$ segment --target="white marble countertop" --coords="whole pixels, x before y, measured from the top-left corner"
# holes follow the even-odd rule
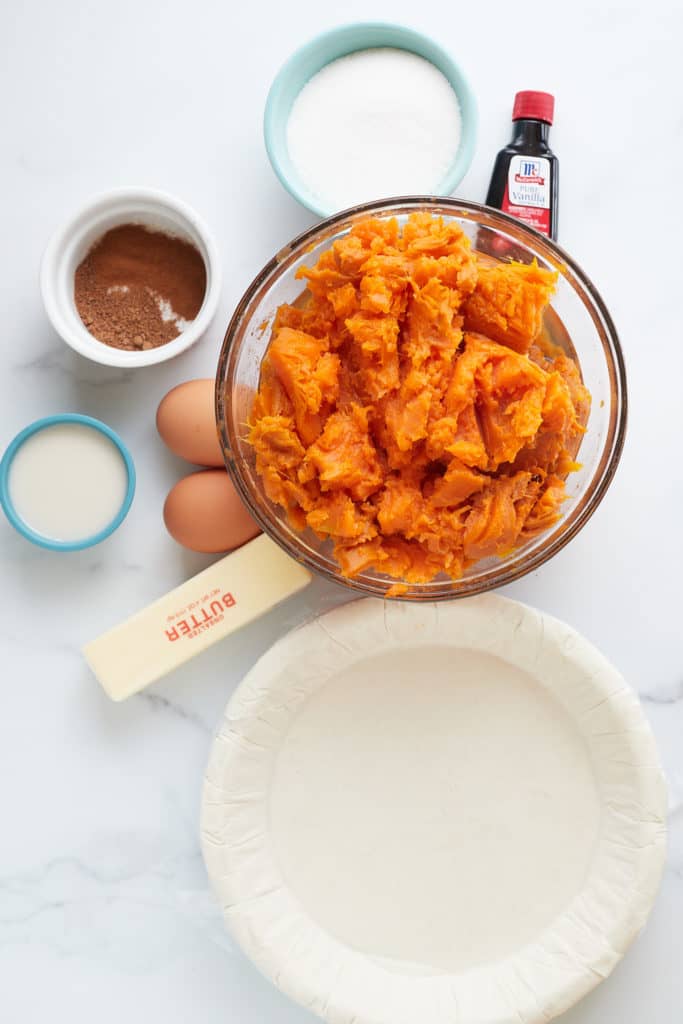
[[[191,376],[212,376],[228,315],[247,283],[276,249],[314,220],[280,188],[266,161],[259,125],[268,84],[280,63],[304,39],[335,23],[333,13],[310,0],[292,5],[120,0],[116,4],[26,1],[0,10],[0,75],[3,201],[0,216],[0,292],[3,324],[0,447],[30,420],[55,411],[76,410],[102,417],[123,435],[138,462],[138,492],[131,514],[117,535],[97,549],[67,556],[32,548],[0,521],[2,706],[0,758],[0,988],[3,1021],[18,1024],[54,1019],[72,1024],[158,1021],[302,1024],[313,1019],[263,981],[229,939],[207,889],[197,838],[200,786],[212,731],[236,682],[272,640],[304,617],[341,599],[337,589],[321,583],[127,704],[110,704],[78,654],[80,645],[208,563],[178,549],[160,522],[163,497],[183,468],[163,450],[154,430],[155,404],[170,386]],[[340,17],[401,19],[438,37],[460,59],[480,100],[481,130],[475,161],[458,194],[482,200],[495,153],[507,140],[513,91],[534,86],[557,94],[557,122],[551,137],[562,164],[560,237],[600,288],[620,329],[630,374],[631,424],[621,469],[603,505],[579,537],[545,569],[509,588],[508,593],[567,620],[604,650],[639,692],[657,737],[671,788],[670,852],[662,890],[648,927],[613,976],[563,1019],[563,1024],[679,1024],[683,1017],[683,660],[680,649],[683,477],[673,444],[678,432],[683,355],[680,337],[680,211],[673,207],[681,158],[680,6],[675,0],[599,5],[578,1],[527,7],[496,0],[481,5],[348,0]],[[223,251],[226,276],[219,314],[210,333],[195,350],[164,366],[129,373],[95,366],[68,351],[45,321],[37,285],[39,260],[48,235],[90,194],[126,183],[163,187],[188,201],[211,223]]]

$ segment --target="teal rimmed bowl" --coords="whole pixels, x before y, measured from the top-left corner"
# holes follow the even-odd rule
[[[53,551],[76,551],[94,546],[109,537],[121,524],[129,511],[135,493],[136,475],[132,456],[121,438],[106,424],[92,417],[77,413],[65,413],[50,416],[37,420],[27,426],[11,441],[0,462],[0,505],[11,525],[26,539],[36,545]],[[11,467],[17,452],[28,439],[40,431],[63,424],[81,424],[94,430],[108,438],[119,452],[126,471],[127,483],[125,494],[119,510],[107,525],[96,533],[76,540],[63,541],[37,532],[21,517],[12,500],[9,483]]]
[[[323,218],[338,211],[325,206],[305,185],[290,158],[287,145],[287,124],[293,104],[302,89],[315,74],[332,61],[360,50],[386,47],[406,50],[428,60],[446,77],[458,99],[461,115],[461,138],[455,159],[444,178],[434,184],[433,196],[448,196],[453,192],[469,169],[474,153],[477,131],[477,107],[473,94],[464,75],[449,53],[426,35],[393,23],[354,23],[333,29],[317,36],[294,53],[279,71],[270,88],[264,113],[264,137],[269,160],[282,185],[302,204]],[[367,200],[384,197],[366,196]]]

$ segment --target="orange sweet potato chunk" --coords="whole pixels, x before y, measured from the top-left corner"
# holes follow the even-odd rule
[[[395,580],[392,595],[442,574],[456,579],[475,561],[505,555],[558,520],[565,495],[564,478],[573,468],[590,410],[590,398],[575,362],[563,353],[548,355],[539,339],[545,309],[554,289],[555,275],[534,265],[481,263],[458,224],[420,212],[400,226],[396,220],[364,219],[300,274],[307,289],[296,303],[278,309],[252,410],[249,436],[267,497],[283,508],[296,530],[309,529],[332,543],[342,574],[353,577],[372,568]]]
[[[541,268],[535,262],[530,265],[515,263],[480,268],[476,287],[465,305],[465,325],[468,330],[478,332],[521,353],[527,353],[532,343],[541,331],[543,313],[554,290],[557,274]]]
[[[353,403],[348,410],[341,410],[330,415],[320,436],[308,449],[304,462],[314,469],[319,480],[321,491],[342,490],[348,493],[353,500],[362,501],[381,486],[384,476],[376,450],[369,436],[366,411],[360,406]]]
[[[319,339],[299,330],[283,326],[274,336],[269,347],[269,362],[275,376],[284,389],[292,404],[298,432],[304,443],[313,443],[322,428],[321,411],[324,405],[332,405],[338,397],[339,357],[329,352],[329,345],[326,339]]]
[[[340,491],[321,496],[314,509],[308,512],[306,519],[308,525],[320,536],[328,536],[345,541],[351,540],[355,542],[370,540],[378,533],[376,528],[350,496]]]

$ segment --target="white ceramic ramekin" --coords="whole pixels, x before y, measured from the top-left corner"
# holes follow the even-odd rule
[[[117,367],[139,367],[167,361],[195,344],[207,329],[216,311],[221,287],[221,268],[217,247],[207,227],[194,211],[182,201],[155,189],[131,187],[113,190],[92,199],[70,220],[51,237],[44,254],[41,269],[41,289],[46,312],[55,330],[71,348],[94,362]],[[109,229],[125,223],[138,223],[185,238],[197,247],[205,263],[207,279],[206,293],[198,315],[176,339],[156,348],[137,351],[119,349],[102,343],[89,333],[80,318],[74,302],[74,271],[95,241]]]

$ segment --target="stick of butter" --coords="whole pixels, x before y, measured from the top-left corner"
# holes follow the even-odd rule
[[[129,619],[83,647],[85,658],[108,695],[117,702],[125,699],[268,611],[283,600],[304,588],[310,581],[311,575],[265,535],[261,535],[198,574]]]

